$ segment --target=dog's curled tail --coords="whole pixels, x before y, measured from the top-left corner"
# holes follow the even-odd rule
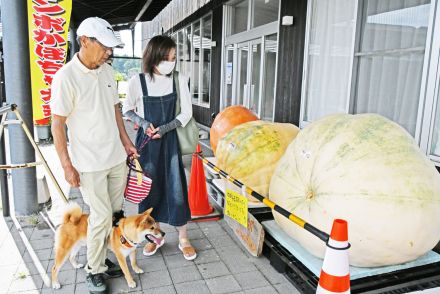
[[[76,225],[80,220],[83,213],[81,207],[76,203],[69,203],[64,213],[63,218],[63,224],[70,223],[71,223]]]

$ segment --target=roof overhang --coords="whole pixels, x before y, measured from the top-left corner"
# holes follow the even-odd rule
[[[72,20],[75,26],[78,26],[81,21],[89,17],[97,16],[106,20],[111,24],[115,26],[115,29],[121,29],[132,26],[133,23],[141,21],[150,21],[164,9],[171,0],[95,0],[91,1],[87,0],[73,0],[72,3],[73,6],[72,11]]]

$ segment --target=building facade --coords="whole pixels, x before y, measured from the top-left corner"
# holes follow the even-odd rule
[[[154,35],[163,33],[172,36],[178,45],[178,56],[177,69],[189,76],[195,118],[200,123],[209,127],[217,113],[229,105],[241,104],[251,109],[263,120],[292,123],[302,127],[326,115],[336,113],[377,113],[389,118],[403,127],[413,136],[420,147],[436,164],[440,166],[440,108],[439,104],[440,66],[440,9],[439,0],[294,0],[210,0],[173,0],[154,20],[143,24],[143,39],[145,43]]]

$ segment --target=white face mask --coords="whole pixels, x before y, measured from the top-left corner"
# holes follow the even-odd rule
[[[160,74],[165,75],[166,75],[170,74],[173,70],[175,66],[176,62],[177,61],[161,61],[156,67]]]

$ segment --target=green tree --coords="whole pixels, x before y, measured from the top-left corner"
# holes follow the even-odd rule
[[[126,75],[127,79],[130,79],[132,76],[137,74],[141,72],[141,60],[139,59],[127,59],[124,64],[124,72]]]
[[[113,67],[115,71],[120,72],[124,72],[124,67],[125,59],[118,58],[114,58],[112,63],[112,67]]]
[[[124,80],[124,76],[123,74],[119,72],[115,72],[115,73],[114,77],[117,82]]]
[[[117,89],[118,87],[119,82],[125,80],[125,78],[123,74],[121,72],[115,71],[114,78],[117,84]]]

